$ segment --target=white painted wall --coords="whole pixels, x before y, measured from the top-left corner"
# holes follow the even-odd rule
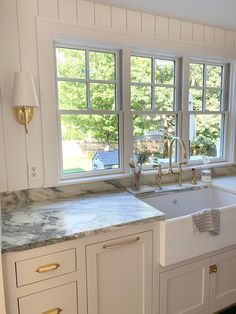
[[[0,40],[1,44],[0,57],[0,87],[1,91],[0,106],[0,191],[15,190],[56,184],[56,171],[47,166],[47,158],[51,159],[51,163],[56,163],[56,150],[50,154],[44,154],[48,147],[43,146],[43,139],[49,132],[42,127],[41,114],[45,120],[45,107],[50,108],[55,105],[47,99],[43,99],[42,111],[37,110],[33,121],[29,127],[29,134],[25,135],[24,128],[15,122],[11,112],[11,95],[14,72],[19,70],[32,72],[35,80],[39,95],[43,83],[39,84],[39,63],[38,46],[36,27],[36,22],[44,20],[48,22],[53,21],[61,28],[67,28],[68,34],[68,25],[72,25],[73,29],[84,30],[98,34],[101,38],[105,38],[109,41],[114,40],[119,45],[132,43],[134,46],[138,44],[144,48],[148,45],[153,50],[167,51],[177,53],[188,53],[194,55],[204,55],[227,58],[236,59],[236,33],[231,31],[217,28],[154,15],[145,13],[128,10],[82,0],[2,0],[0,6]],[[27,167],[31,164],[37,165],[39,173],[38,179],[28,180]],[[47,128],[51,128],[50,116],[47,121]]]

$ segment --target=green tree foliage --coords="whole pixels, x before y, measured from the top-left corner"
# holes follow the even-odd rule
[[[57,61],[58,97],[59,109],[68,110],[115,110],[116,102],[116,72],[115,55],[112,53],[63,48],[56,48]],[[144,57],[131,56],[131,110],[150,111],[153,105],[155,110],[161,111],[173,111],[175,88],[175,62],[171,60],[155,59]],[[96,141],[108,146],[112,143],[118,143],[118,114],[113,114],[75,114],[61,114],[62,132],[63,140]],[[222,66],[191,63],[189,76],[190,92],[193,99],[193,108],[188,109],[195,111],[200,111],[204,109],[210,111],[219,111],[221,104]],[[221,114],[206,115],[195,114],[196,138],[191,141],[191,155],[202,155],[215,156],[217,143],[219,142],[221,125]],[[168,154],[168,142],[175,134],[176,123],[174,115],[146,115],[134,114],[133,121],[134,139],[144,138],[151,134],[160,134],[160,139],[165,145],[160,155],[165,158]]]
[[[193,108],[189,108],[190,110],[199,111],[205,110],[210,111],[220,111],[221,107],[221,101],[222,71],[223,71],[222,66],[214,65],[205,65],[192,63],[190,66],[190,76],[189,74],[190,93],[193,98]],[[221,120],[221,115],[214,114],[210,115],[195,115],[196,131],[196,138],[191,143],[191,156],[198,155],[213,157],[217,157],[217,146],[220,140]],[[204,89],[205,91],[205,105],[204,102]],[[205,85],[204,82],[204,74],[205,76]]]
[[[86,110],[88,107],[95,110],[115,110],[115,101],[116,95],[115,84],[115,57],[113,53],[90,52],[87,54],[89,67],[86,70],[86,54],[84,50],[61,48],[57,48],[57,71],[59,79],[58,84],[58,97],[59,109],[70,110]],[[63,140],[68,140],[97,141],[108,145],[112,142],[118,142],[118,119],[117,115],[88,115],[84,114],[76,115],[67,115],[61,115]],[[89,72],[89,78],[94,81],[89,84],[86,81],[86,72]],[[88,90],[90,91],[88,95]]]

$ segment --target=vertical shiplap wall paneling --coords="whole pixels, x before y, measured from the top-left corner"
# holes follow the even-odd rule
[[[169,39],[173,41],[178,41],[180,40],[180,36],[181,26],[180,21],[175,19],[169,19]]]
[[[36,34],[36,17],[38,14],[38,9],[37,0],[18,0],[18,14],[19,28],[20,50],[20,54],[22,71],[30,72],[33,74],[39,100],[40,100],[40,95],[38,77],[37,49]],[[30,175],[28,176],[29,184],[29,188],[43,186],[44,181],[43,174],[43,166],[42,145],[41,122],[41,115],[40,109],[36,108],[34,113],[34,117],[32,121],[29,125],[29,132],[26,136],[27,160],[28,167],[33,165],[37,167],[37,172],[38,176],[35,178],[31,178]]]
[[[0,87],[0,192],[7,191],[8,187],[7,186],[7,176],[6,167],[5,148],[4,137],[3,120],[2,109],[1,88],[1,84]],[[0,68],[1,70],[1,65]],[[1,83],[1,79],[0,81]]]
[[[111,27],[111,7],[106,5],[95,3],[95,24],[98,28],[105,29],[110,29]]]
[[[95,6],[94,2],[91,2],[83,0],[77,0],[77,13],[78,23],[79,25],[84,26],[86,25],[87,27],[94,26],[95,20]]]
[[[12,114],[11,105],[11,101],[14,73],[15,72],[20,70],[19,45],[18,31],[17,8],[16,0],[2,1],[0,14],[1,28],[1,69],[2,77],[1,81],[2,101],[3,124],[6,160],[8,184],[8,190],[28,189],[27,166],[25,132],[24,127],[16,122]]]
[[[225,48],[228,49],[233,49],[234,47],[234,32],[230,31],[225,31]]]
[[[59,20],[64,23],[69,23],[69,24],[78,22],[77,21],[77,1],[75,0],[59,0]]]
[[[197,45],[201,46],[203,44],[204,38],[204,29],[203,25],[195,24],[193,24],[193,42]]]
[[[112,30],[119,32],[121,32],[125,33],[127,30],[127,11],[128,10],[119,8],[113,7],[110,9],[112,10],[111,15]]]
[[[59,12],[58,1],[60,0],[38,0],[38,2],[39,16],[50,20],[57,20],[59,17]]]
[[[204,46],[209,47],[214,47],[215,39],[214,32],[214,28],[209,26],[204,26],[204,42],[203,40]]]
[[[215,41],[214,43],[217,48],[224,48],[225,44],[225,31],[223,29],[215,28]]]
[[[128,10],[127,11],[127,31],[132,34],[141,34],[141,13],[139,12]]]
[[[156,36],[160,39],[166,40],[168,39],[169,31],[169,19],[165,17],[157,16],[156,17]]]
[[[142,34],[145,35],[154,36],[156,31],[156,25],[155,16],[150,14],[144,13],[142,13],[142,25],[141,23],[142,29]]]
[[[192,42],[193,40],[193,24],[188,22],[182,21],[181,24],[181,40],[185,42]]]

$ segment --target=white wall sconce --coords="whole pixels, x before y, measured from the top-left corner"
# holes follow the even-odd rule
[[[35,107],[39,107],[39,103],[38,100],[35,86],[32,74],[28,72],[16,72],[15,74],[14,81],[12,99],[12,106],[13,114],[16,120],[21,124],[25,126],[25,130],[28,135],[28,129],[27,125],[32,121],[34,109]]]

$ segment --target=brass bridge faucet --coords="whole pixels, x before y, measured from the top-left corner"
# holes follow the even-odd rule
[[[174,174],[176,174],[178,177],[178,186],[181,186],[182,184],[182,174],[183,172],[182,165],[186,165],[188,163],[185,161],[187,157],[187,153],[185,144],[182,138],[180,137],[175,137],[171,140],[170,144],[169,159],[169,173]],[[173,149],[173,145],[175,141],[177,141],[180,143],[182,150],[182,158],[178,164],[178,168],[175,172],[173,169],[172,162]]]

